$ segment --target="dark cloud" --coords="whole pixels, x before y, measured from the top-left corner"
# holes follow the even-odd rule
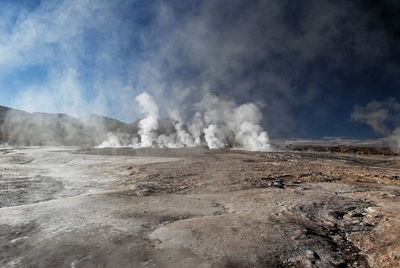
[[[261,100],[264,104],[264,125],[274,135],[292,135],[299,129],[309,135],[307,130],[302,129],[307,120],[321,125],[328,120],[345,120],[355,102],[371,97],[382,98],[377,91],[383,91],[383,96],[387,97],[394,94],[393,86],[377,89],[380,83],[389,82],[394,85],[398,82],[393,76],[386,77],[384,70],[391,68],[393,73],[398,62],[393,57],[398,38],[394,31],[386,29],[385,16],[377,17],[374,5],[361,2],[333,1],[244,1],[203,1],[199,4],[188,5],[184,7],[187,11],[177,8],[178,3],[160,3],[158,11],[158,23],[153,26],[148,42],[156,41],[154,56],[157,68],[163,74],[162,79],[172,84],[179,82],[180,86],[197,88],[201,85],[207,84],[214,93],[242,100]],[[333,111],[338,109],[347,110],[341,115]],[[377,84],[370,87],[371,78]],[[382,5],[398,4],[386,2]],[[302,113],[304,118],[296,117]]]

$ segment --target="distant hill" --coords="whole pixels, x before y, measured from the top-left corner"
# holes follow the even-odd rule
[[[115,119],[98,115],[92,115],[81,118],[77,118],[64,114],[38,113],[31,113],[2,106],[0,106],[0,144],[21,145],[91,145],[89,146],[97,145],[106,139],[109,132],[126,134],[136,138],[139,128],[139,120],[128,124]],[[173,122],[169,119],[160,119],[158,132],[168,134],[174,132]]]

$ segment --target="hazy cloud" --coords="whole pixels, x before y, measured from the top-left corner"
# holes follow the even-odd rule
[[[170,109],[178,109],[182,117],[192,118],[194,112],[192,106],[203,98],[205,90],[219,97],[232,99],[237,103],[256,102],[262,109],[263,118],[262,125],[273,136],[296,133],[303,128],[302,123],[321,113],[312,109],[307,113],[300,115],[299,110],[306,108],[324,109],[324,105],[318,106],[322,101],[336,103],[342,89],[332,89],[329,85],[336,81],[336,73],[347,69],[356,74],[361,74],[370,66],[381,65],[392,54],[393,44],[392,35],[383,29],[380,21],[376,20],[361,1],[256,1],[231,0],[211,1],[149,1],[61,0],[55,1],[44,0],[36,7],[28,8],[18,3],[2,5],[0,9],[0,86],[16,89],[9,104],[23,109],[52,112],[57,111],[80,115],[88,113],[102,113],[128,121],[137,120],[140,116],[133,97],[144,91],[152,95],[160,109],[160,117],[167,116]],[[374,119],[365,119],[361,115],[354,120],[371,124],[378,131],[386,131],[384,125],[375,122],[384,119],[385,111],[375,112]],[[26,82],[18,78],[27,74]],[[35,80],[28,75],[43,78]]]
[[[374,131],[380,134],[384,135],[384,141],[390,145],[395,148],[400,148],[400,103],[393,98],[390,98],[383,101],[372,101],[366,105],[362,106],[356,105],[351,115],[351,119],[368,125],[372,127]]]
[[[386,135],[390,133],[393,127],[400,126],[400,103],[396,102],[396,100],[392,98],[382,101],[377,101],[375,100],[370,102],[364,106],[356,105],[351,115],[351,119],[358,122],[366,124],[373,128],[375,132]]]

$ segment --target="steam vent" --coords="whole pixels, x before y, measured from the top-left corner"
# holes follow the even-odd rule
[[[400,267],[400,17],[400,2],[391,0],[373,1],[330,1],[161,0],[151,1],[125,0],[5,0],[0,3],[0,268],[45,268],[206,267],[391,268]]]

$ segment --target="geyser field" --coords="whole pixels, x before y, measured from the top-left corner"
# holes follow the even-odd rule
[[[400,0],[354,1],[315,0],[303,1],[258,0],[2,0],[0,4],[0,268],[114,268],[137,267],[206,268],[232,267],[365,268],[400,267]]]
[[[254,152],[222,149],[214,150],[195,148],[167,149],[149,148],[9,147],[0,150],[0,267],[396,267],[400,265],[400,164],[397,156],[390,155],[364,155],[323,152]]]
[[[271,143],[268,134],[261,126],[262,115],[258,106],[253,103],[239,104],[206,92],[184,119],[177,110],[169,110],[169,118],[160,119],[158,106],[150,95],[144,92],[135,98],[143,118],[130,124],[98,115],[81,118],[76,118],[63,114],[29,113],[0,106],[0,140],[3,144],[0,155],[0,267],[395,267],[400,265],[400,157],[388,147],[370,146],[310,146],[302,144],[289,146],[283,142]]]

